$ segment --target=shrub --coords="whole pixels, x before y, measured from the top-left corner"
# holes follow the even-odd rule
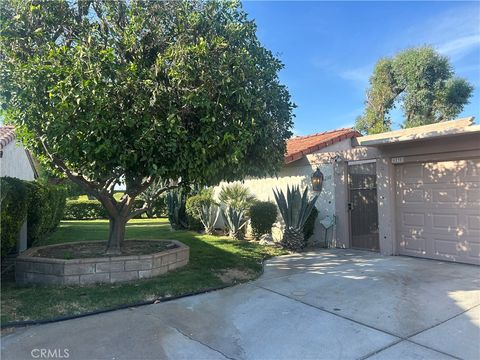
[[[65,208],[67,192],[63,186],[44,184],[37,182],[26,182],[28,193],[28,206],[27,215],[28,223],[27,238],[28,246],[30,246],[36,241],[42,239],[56,229],[63,217]]]
[[[313,207],[311,212],[305,223],[303,230],[304,235],[304,239],[307,240],[313,235],[314,231],[315,223],[316,219],[318,216],[318,209],[315,207]]]
[[[65,210],[64,219],[71,220],[81,220],[100,219],[104,219],[108,218],[107,214],[104,208],[99,201],[85,200],[68,200],[66,204]]]
[[[277,216],[277,209],[276,205],[270,202],[266,201],[259,201],[252,204],[250,208],[250,216],[251,224],[253,235],[255,239],[259,239],[261,235],[267,234],[271,234],[271,230],[273,225],[276,220]]]
[[[189,226],[191,229],[190,223],[195,224],[195,230],[204,230],[208,234],[213,233],[214,226],[219,216],[219,210],[213,198],[213,189],[204,189],[198,194],[188,198],[186,204],[186,211],[189,218]]]
[[[1,256],[4,257],[14,250],[16,246],[18,235],[27,215],[28,198],[27,189],[25,185],[25,181],[19,179],[7,177],[0,178],[1,196],[1,233],[0,237],[1,245]]]

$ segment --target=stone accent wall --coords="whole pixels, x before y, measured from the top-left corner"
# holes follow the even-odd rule
[[[130,281],[157,276],[181,267],[187,265],[189,260],[189,247],[177,241],[169,240],[170,243],[175,243],[178,247],[164,251],[147,255],[135,256],[121,256],[96,258],[74,259],[70,260],[36,257],[35,253],[40,248],[31,248],[16,258],[15,271],[16,283],[22,284],[80,285],[85,285],[97,283],[113,283]]]

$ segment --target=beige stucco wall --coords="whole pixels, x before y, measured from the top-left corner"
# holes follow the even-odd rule
[[[242,182],[258,200],[275,202],[273,191],[276,188],[286,191],[287,186],[299,185],[301,189],[308,187],[310,196],[317,194],[312,190],[310,177],[318,166],[324,175],[323,188],[316,203],[319,214],[316,221],[314,235],[309,240],[314,243],[322,243],[324,240],[324,229],[319,222],[327,215],[335,215],[335,189],[334,162],[331,158],[332,156],[325,158],[320,162],[315,160],[315,155],[312,154],[290,164],[286,164],[276,177],[256,178],[246,179]],[[318,152],[330,152],[344,151],[351,148],[351,140],[347,139],[334,144]],[[272,231],[275,241],[281,240],[281,232],[282,224],[280,217],[278,222]],[[217,196],[222,186],[228,183],[221,183],[214,188]],[[330,229],[328,236],[329,241],[336,236]],[[217,224],[221,227],[221,221]]]
[[[0,160],[0,176],[5,177],[3,176],[15,177],[20,179],[29,181],[34,180],[34,172],[32,168],[23,145],[18,142],[14,140],[3,148],[3,154]]]

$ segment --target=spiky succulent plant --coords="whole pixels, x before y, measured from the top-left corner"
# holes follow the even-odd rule
[[[305,241],[303,231],[306,222],[313,208],[318,197],[318,194],[309,200],[308,197],[308,187],[301,194],[299,186],[292,186],[291,190],[288,185],[286,195],[285,195],[283,191],[278,189],[273,190],[276,201],[285,224],[285,228],[283,233],[282,246],[288,249],[296,251],[301,250],[305,245]]]
[[[205,234],[213,234],[215,225],[218,219],[220,212],[220,208],[211,202],[207,204],[202,204],[199,210],[199,218],[203,225],[205,229]]]
[[[239,239],[239,240],[244,238],[244,233],[243,229],[247,223],[248,219],[244,215],[244,210],[239,210],[231,206],[227,206],[226,208],[222,209],[222,214],[223,218],[226,228],[229,232],[229,236],[235,239]]]

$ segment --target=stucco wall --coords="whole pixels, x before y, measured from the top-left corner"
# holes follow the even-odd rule
[[[316,243],[323,243],[325,231],[320,222],[326,215],[335,215],[335,196],[334,163],[330,157],[323,159],[322,163],[312,160],[316,159],[314,153],[292,163],[286,164],[276,177],[256,178],[246,179],[242,182],[258,200],[275,202],[273,189],[277,188],[286,191],[287,186],[299,185],[301,189],[308,187],[310,196],[317,194],[312,190],[310,177],[318,166],[324,175],[323,188],[316,203],[319,214],[316,222],[314,234],[310,241]],[[342,151],[351,148],[351,140],[347,139],[322,149],[322,150],[316,153]],[[278,242],[281,238],[281,221],[279,221],[273,230],[274,239]],[[227,183],[222,183],[215,187],[215,194],[218,195],[221,187]],[[336,235],[330,230],[328,234],[329,241]]]
[[[0,176],[5,177],[3,176],[15,177],[20,179],[29,181],[34,180],[34,172],[31,166],[24,147],[19,143],[14,140],[3,148],[3,154],[0,160]]]

